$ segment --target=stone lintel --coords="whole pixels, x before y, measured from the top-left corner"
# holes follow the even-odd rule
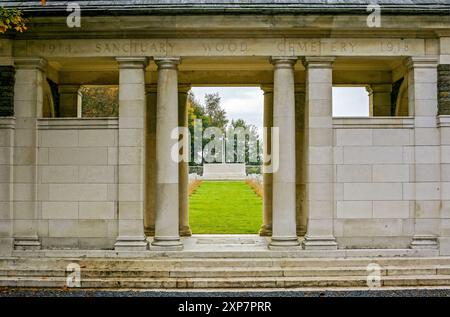
[[[267,94],[272,94],[273,92],[273,84],[264,84],[260,86],[261,90],[263,90],[265,96]]]
[[[58,92],[61,94],[74,94],[78,93],[79,89],[80,89],[80,85],[59,85],[58,88]]]
[[[179,84],[178,87],[178,93],[182,93],[187,94],[191,89],[191,84]]]
[[[370,85],[371,92],[374,93],[391,93],[392,91],[392,84],[388,83],[390,84],[374,84]]]

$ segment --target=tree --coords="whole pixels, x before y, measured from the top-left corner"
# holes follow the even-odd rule
[[[118,87],[89,87],[83,86],[80,91],[82,95],[82,117],[117,117],[118,115],[119,104],[118,103]]]
[[[256,126],[248,124],[242,119],[237,119],[229,122],[226,112],[221,106],[221,99],[218,93],[206,94],[204,98],[205,106],[200,103],[191,91],[188,96],[188,125],[191,137],[191,158],[194,158],[194,145],[195,139],[194,134],[195,120],[201,120],[203,129],[210,127],[216,127],[220,129],[226,134],[232,135],[232,129],[241,128],[246,132],[245,140],[234,136],[233,162],[238,161],[238,147],[245,148],[245,163],[252,165],[259,165],[261,161],[260,151],[261,147],[261,141]],[[202,148],[212,140],[202,138]],[[250,153],[256,153],[256,162],[254,157],[251,157]],[[195,165],[195,162],[191,162],[191,165]],[[226,141],[231,143],[231,139]]]
[[[4,34],[9,30],[13,30],[21,33],[27,30],[26,24],[26,20],[23,16],[23,13],[19,10],[15,8],[11,9],[3,8],[5,7],[0,7],[0,33]]]
[[[211,94],[205,94],[205,116],[209,122],[208,121],[208,126],[220,128],[223,132],[229,120],[226,118],[226,111],[222,108],[220,103],[221,99],[218,93]]]
[[[231,121],[231,124],[227,128],[227,144],[231,145],[232,144],[234,145],[233,150],[233,161],[244,161],[248,165],[261,165],[261,142],[257,127],[255,125],[246,123],[245,120],[239,118]],[[238,135],[243,132],[245,135]]]
[[[4,34],[9,30],[14,30],[21,33],[27,30],[26,24],[27,20],[23,17],[23,13],[19,9],[15,8],[10,9],[0,6],[0,34]],[[45,6],[48,0],[40,0],[40,5]]]

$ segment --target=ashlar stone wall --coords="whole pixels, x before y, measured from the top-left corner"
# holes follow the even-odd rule
[[[113,249],[116,240],[118,222],[117,209],[118,119],[88,119],[39,119],[39,195],[40,217],[39,234],[43,248]]]
[[[334,118],[333,121],[334,133],[335,195],[334,233],[340,248],[408,248],[414,233],[414,185],[413,172],[414,168],[413,151],[414,124],[412,118]]]

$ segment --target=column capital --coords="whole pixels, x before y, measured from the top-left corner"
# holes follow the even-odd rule
[[[269,94],[273,93],[273,85],[271,84],[264,84],[260,86],[260,89],[263,90],[264,94]]]
[[[293,68],[296,63],[298,59],[297,57],[289,56],[272,56],[270,59],[270,63],[273,64],[275,69],[279,69],[284,68],[293,69]]]
[[[157,92],[157,84],[146,84],[145,86],[145,90],[146,94],[150,94],[152,93],[156,94]]]
[[[116,60],[119,64],[119,68],[122,69],[141,69],[147,67],[149,60],[147,57],[116,57]]]
[[[336,57],[332,57],[326,56],[323,57],[319,56],[307,56],[302,59],[302,61],[303,65],[308,68],[332,68],[333,63],[336,59]]]
[[[14,65],[16,69],[37,69],[42,71],[45,72],[47,67],[47,62],[44,58],[36,57],[16,57],[18,58],[14,58]]]
[[[191,85],[189,84],[179,84],[178,87],[178,93],[182,93],[186,94],[190,91],[191,87]]]
[[[420,68],[437,68],[438,64],[438,58],[433,56],[429,57],[430,56],[424,57],[418,57],[412,56],[414,57],[410,57],[406,60],[405,65],[407,69]]]
[[[181,58],[179,57],[155,57],[154,60],[158,67],[158,69],[172,69],[177,70],[178,64],[182,63],[181,62]]]

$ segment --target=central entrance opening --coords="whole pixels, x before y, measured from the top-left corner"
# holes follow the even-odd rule
[[[264,98],[262,90],[256,86],[243,87],[217,86],[211,87],[193,86],[188,97],[188,123],[191,137],[191,160],[189,168],[189,222],[193,234],[257,234],[262,224],[262,180],[263,108]],[[200,137],[202,148],[198,147]]]

